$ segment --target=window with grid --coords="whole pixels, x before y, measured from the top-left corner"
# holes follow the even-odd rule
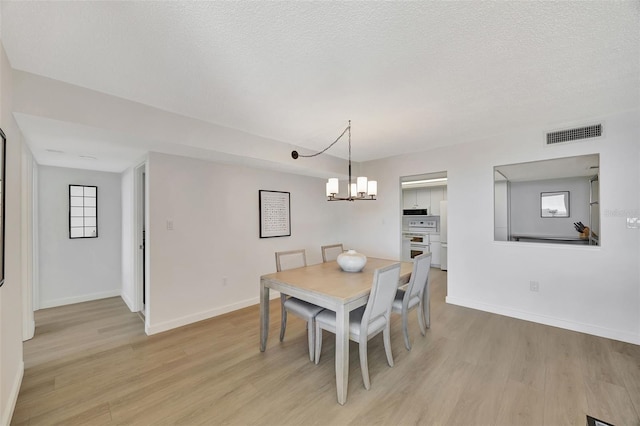
[[[69,185],[69,238],[94,238],[98,237],[97,219],[97,186],[73,185]]]

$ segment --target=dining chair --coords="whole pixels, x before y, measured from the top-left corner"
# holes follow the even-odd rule
[[[310,360],[314,361],[315,327],[315,316],[323,310],[323,308],[314,304],[281,293],[281,322],[280,341],[283,342],[286,329],[287,315],[287,311],[293,314],[308,322],[307,323],[308,343]],[[306,253],[304,249],[299,250],[295,250],[279,252],[275,252],[276,262],[276,268],[278,272],[282,271],[306,266]]]
[[[344,251],[343,244],[335,244],[329,245],[321,246],[322,256],[324,263],[336,260],[339,254],[340,254]]]
[[[431,253],[425,253],[414,258],[414,262],[412,274],[406,290],[398,289],[392,304],[392,312],[398,314],[402,315],[402,324],[405,346],[407,350],[411,350],[411,346],[408,331],[408,312],[413,309],[418,308],[418,321],[422,336],[426,335],[426,328],[430,328],[430,307],[429,274],[431,263]]]
[[[365,389],[370,389],[370,382],[368,368],[367,343],[371,338],[382,332],[385,351],[389,366],[394,366],[390,340],[390,326],[391,304],[396,293],[400,274],[400,262],[386,267],[375,270],[371,292],[367,304],[351,312],[349,318],[349,339],[359,343],[360,364]],[[336,313],[330,310],[325,310],[316,315],[316,322],[315,363],[318,364],[320,357],[322,341],[322,330],[326,330],[336,334]]]

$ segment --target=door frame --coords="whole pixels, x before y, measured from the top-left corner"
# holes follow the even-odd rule
[[[134,168],[134,299],[135,311],[142,312],[145,316],[145,323],[147,323],[148,311],[148,299],[146,305],[143,301],[148,293],[148,280],[144,279],[149,275],[145,273],[146,269],[146,250],[142,250],[143,240],[143,232],[146,228],[145,223],[147,223],[146,218],[147,204],[146,167],[146,161]]]

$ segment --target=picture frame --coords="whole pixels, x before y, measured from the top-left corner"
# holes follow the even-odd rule
[[[540,197],[540,210],[542,218],[566,218],[570,217],[570,191],[556,191],[554,192],[541,192]]]
[[[94,185],[69,184],[69,239],[94,238],[98,238],[98,187]]]
[[[5,279],[5,227],[5,214],[6,210],[5,206],[6,182],[6,137],[4,132],[0,128],[0,136],[1,142],[0,151],[0,287],[4,285]]]
[[[259,190],[259,238],[270,238],[291,236],[290,194],[290,192],[265,190]]]

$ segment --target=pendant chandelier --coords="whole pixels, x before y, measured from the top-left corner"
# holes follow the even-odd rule
[[[292,158],[296,159],[300,157],[314,157],[325,152],[338,142],[345,134],[348,134],[349,151],[348,162],[348,176],[347,197],[338,197],[339,191],[339,178],[329,178],[326,184],[326,191],[327,201],[345,201],[368,200],[376,200],[377,190],[377,181],[368,180],[367,177],[357,177],[356,182],[353,182],[351,171],[351,120],[348,125],[342,133],[336,140],[323,150],[311,155],[303,155],[294,150],[291,154]]]

